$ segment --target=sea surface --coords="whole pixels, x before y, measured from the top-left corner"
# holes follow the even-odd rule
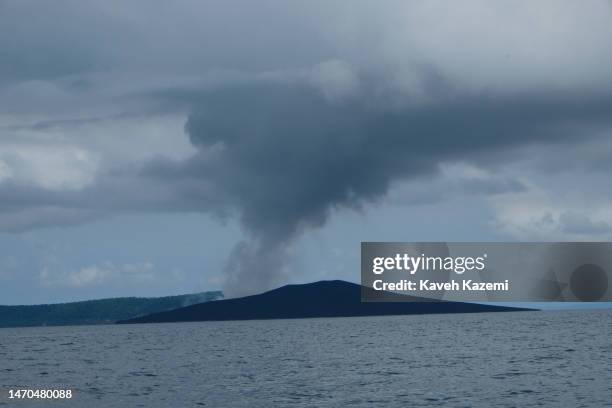
[[[211,322],[105,326],[85,326],[0,329],[0,406],[17,407],[212,407],[439,407],[612,407],[612,311],[539,312],[257,321]],[[75,397],[65,401],[28,401],[7,399],[8,388],[71,389]]]

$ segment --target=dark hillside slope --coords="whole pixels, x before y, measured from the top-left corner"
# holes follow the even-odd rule
[[[419,298],[411,297],[411,302],[379,302],[361,303],[361,285],[337,280],[334,281],[323,281],[300,285],[289,285],[260,294],[246,297],[214,301],[118,322],[125,323],[174,322],[266,319],[279,319],[325,317],[335,317],[448,313],[501,312],[529,310],[525,309],[480,304],[438,301],[424,301]]]

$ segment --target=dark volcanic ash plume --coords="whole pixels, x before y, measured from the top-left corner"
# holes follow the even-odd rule
[[[569,137],[572,132],[563,130],[562,123],[603,119],[610,101],[598,99],[579,106],[574,100],[575,95],[555,95],[551,97],[535,94],[506,97],[461,97],[453,95],[422,103],[367,96],[363,90],[348,98],[331,98],[308,85],[265,83],[238,85],[190,96],[193,109],[185,128],[199,154],[181,166],[180,174],[205,181],[219,210],[237,212],[249,236],[236,247],[227,268],[228,290],[234,294],[259,291],[283,282],[283,273],[287,268],[287,253],[292,241],[303,229],[324,224],[331,209],[342,207],[356,207],[383,197],[394,180],[435,172],[440,162],[450,160],[494,161],[488,153],[529,143]]]

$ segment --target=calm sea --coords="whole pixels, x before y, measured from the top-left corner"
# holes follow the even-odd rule
[[[133,407],[339,407],[343,406],[444,407],[597,407],[612,406],[612,311],[580,311],[576,312],[539,312],[457,315],[351,318],[168,324],[0,329],[0,406]],[[72,389],[74,394],[73,400],[55,402],[45,401],[27,402],[7,399],[8,388]]]

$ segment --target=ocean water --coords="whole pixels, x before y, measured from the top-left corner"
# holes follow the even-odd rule
[[[612,311],[568,311],[456,315],[185,323],[167,324],[0,329],[0,406],[101,407],[364,407],[377,406],[400,407],[598,407],[612,406]],[[8,388],[72,389],[72,400],[58,401],[8,400]]]

